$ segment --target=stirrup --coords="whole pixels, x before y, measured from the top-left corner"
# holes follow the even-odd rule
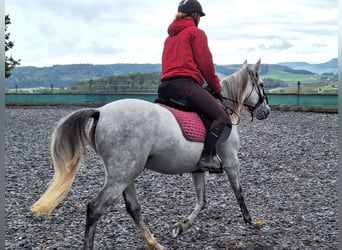
[[[203,172],[208,171],[210,175],[211,174],[216,173],[218,174],[223,173],[223,164],[221,158],[216,154],[212,156],[208,155],[202,155],[198,163],[198,172]]]

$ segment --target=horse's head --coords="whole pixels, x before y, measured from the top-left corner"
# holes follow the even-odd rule
[[[248,82],[246,88],[244,92],[243,102],[244,106],[246,106],[253,117],[255,116],[258,120],[262,120],[267,118],[270,113],[270,108],[268,104],[268,100],[265,92],[263,86],[263,82],[260,78],[260,66],[261,60],[259,59],[257,63],[251,68],[248,67],[247,61],[246,60],[241,68],[248,72]]]

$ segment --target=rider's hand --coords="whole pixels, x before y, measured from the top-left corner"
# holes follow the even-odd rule
[[[222,102],[224,101],[224,99],[221,93],[221,91],[214,93],[214,97],[218,99]]]

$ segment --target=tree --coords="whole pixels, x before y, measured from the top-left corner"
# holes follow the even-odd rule
[[[15,60],[12,56],[8,57],[9,56],[5,55],[5,79],[6,78],[10,77],[11,73],[11,70],[17,66],[18,65],[20,65],[20,60]],[[9,15],[6,15],[5,18],[5,53],[6,55],[6,52],[13,48],[14,44],[15,43],[9,40],[10,33],[7,33],[8,25],[11,24],[10,18]]]

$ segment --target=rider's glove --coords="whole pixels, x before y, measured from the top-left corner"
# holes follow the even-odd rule
[[[220,100],[222,103],[224,100],[224,99],[221,93],[221,91],[217,92],[215,92],[214,95],[215,98]]]

